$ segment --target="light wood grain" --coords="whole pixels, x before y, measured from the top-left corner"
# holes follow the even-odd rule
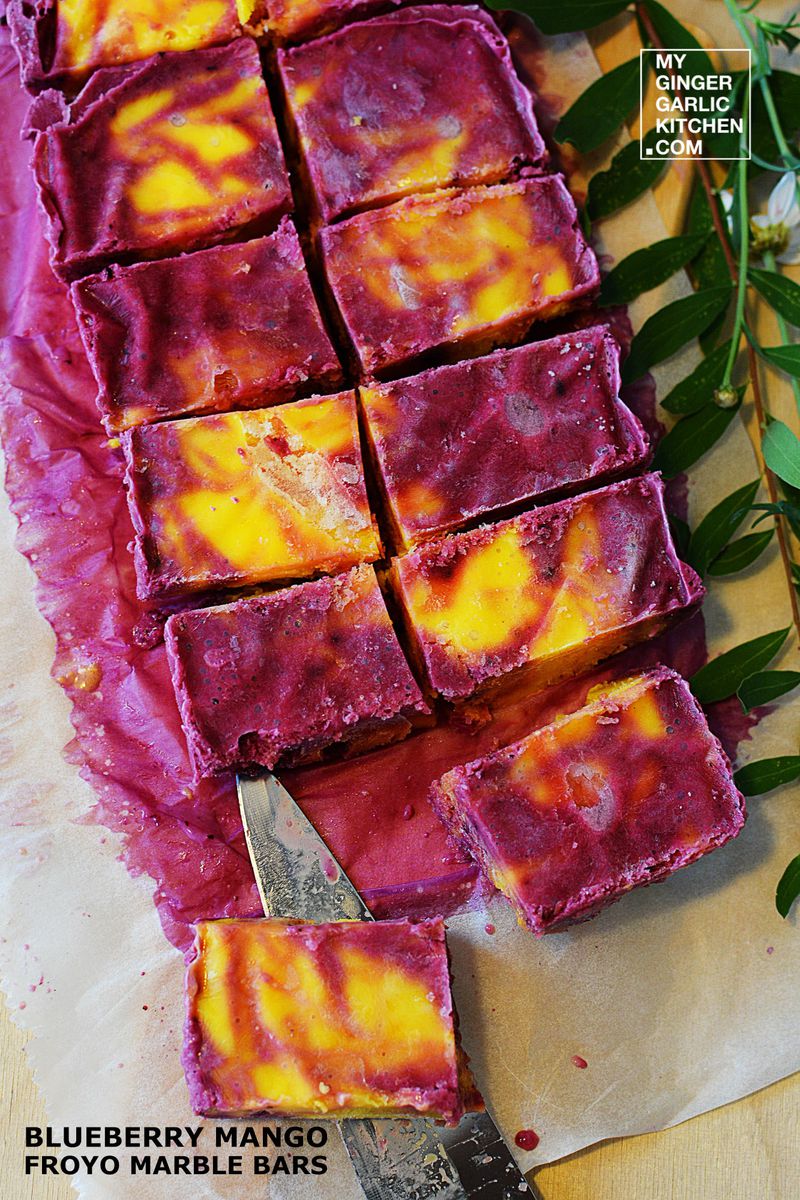
[[[4,1200],[75,1200],[76,1193],[67,1179],[59,1177],[37,1177],[24,1175],[25,1125],[47,1125],[47,1117],[43,1101],[30,1071],[24,1049],[28,1038],[11,1020],[5,1003],[0,992],[0,1127],[3,1131],[0,1146],[0,1197]]]
[[[539,1170],[534,1177],[544,1200],[730,1200],[738,1196],[754,1200],[796,1200],[800,1192],[800,1075],[796,1075],[750,1097],[660,1133],[606,1143]],[[67,1180],[55,1177],[25,1177],[22,1170],[25,1124],[46,1125],[47,1120],[43,1102],[30,1073],[24,1051],[26,1037],[12,1022],[4,1005],[0,1009],[0,1085],[3,1139],[0,1149],[0,1197],[4,1200],[75,1200],[75,1193]],[[108,1182],[109,1200],[113,1197],[113,1181]]]

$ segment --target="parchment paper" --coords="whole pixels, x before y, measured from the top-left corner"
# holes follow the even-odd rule
[[[800,1067],[800,938],[796,915],[784,923],[773,907],[774,884],[800,844],[798,789],[786,789],[750,803],[750,819],[739,840],[657,887],[633,894],[594,922],[538,942],[519,929],[503,903],[448,921],[464,1041],[482,1088],[507,1136],[532,1127],[542,1139],[535,1153],[519,1154],[525,1167],[547,1162],[601,1139],[665,1127],[758,1088]],[[2,784],[0,973],[17,1020],[35,1035],[28,1053],[54,1125],[194,1125],[179,1064],[183,961],[162,936],[146,879],[131,880],[117,860],[118,845],[97,826],[75,822],[92,803],[91,791],[60,755],[71,736],[66,698],[49,676],[54,641],[33,603],[31,570],[13,548],[14,524],[4,505],[0,517],[0,778]],[[329,1146],[330,1174],[318,1179],[188,1178],[81,1178],[77,1187],[86,1199],[258,1197],[354,1200],[361,1193],[334,1135]],[[774,547],[750,573],[714,583],[705,607],[711,653],[791,621],[784,580]],[[692,521],[757,470],[745,429],[738,422],[692,476]],[[535,64],[539,87],[569,99],[597,70],[583,38],[553,39]],[[617,258],[666,234],[650,197],[603,225],[604,248]],[[797,708],[786,702],[761,721],[740,760],[797,752]],[[689,287],[683,280],[647,296],[632,309],[635,323]],[[660,395],[692,364],[688,353],[658,372]],[[212,1124],[208,1121],[199,1149],[211,1151]],[[778,665],[797,666],[795,650],[787,650]],[[588,1069],[575,1069],[571,1056],[583,1056]]]

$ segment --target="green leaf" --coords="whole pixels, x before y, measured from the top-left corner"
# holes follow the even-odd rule
[[[587,193],[586,210],[590,219],[594,221],[607,216],[630,203],[652,187],[667,165],[667,161],[655,158],[641,157],[640,144],[637,138],[616,154],[607,170],[596,174],[590,180]],[[654,146],[659,136],[654,129],[644,136],[642,144],[645,148]]]
[[[699,50],[703,49],[699,41],[665,8],[655,0],[646,0],[645,6],[651,21],[665,49],[690,49]],[[710,61],[705,55],[705,61],[698,71],[709,71],[714,70]],[[697,57],[696,62],[704,61]]]
[[[717,345],[720,336],[726,323],[726,313],[722,312],[699,337],[699,346],[704,356],[708,356]]]
[[[775,901],[778,912],[785,919],[788,915],[794,902],[800,894],[800,855],[797,855],[788,865],[777,885]]]
[[[762,443],[762,450],[765,462],[772,472],[787,483],[794,487],[800,487],[800,441],[791,429],[781,421],[772,420],[766,429]]]
[[[727,409],[720,408],[713,403],[679,420],[659,443],[653,460],[653,469],[662,471],[666,478],[671,478],[686,470],[702,457],[724,433],[735,417],[739,406]]]
[[[721,243],[715,234],[707,239],[701,251],[690,264],[689,272],[694,284],[700,290],[723,285],[732,278]],[[709,227],[713,228],[709,215]]]
[[[541,31],[548,34],[555,34],[589,29],[609,19],[623,11],[627,6],[629,0],[558,0],[558,4],[550,0],[515,0],[511,3],[507,0],[489,0],[489,8],[522,12],[533,18]]]
[[[679,382],[661,402],[662,407],[672,413],[692,413],[713,402],[713,393],[721,383],[731,343],[730,340],[709,354],[684,380]]]
[[[766,360],[779,369],[794,377],[800,378],[800,343],[786,346],[778,346],[769,348],[759,347],[759,351]]]
[[[643,327],[632,341],[630,351],[622,369],[622,383],[630,383],[642,375],[654,365],[670,357],[690,341],[699,335],[729,303],[732,293],[732,285],[726,285],[695,293],[671,303],[648,319]]]
[[[800,326],[800,286],[789,278],[773,271],[751,268],[748,272],[748,278],[759,293],[773,309],[794,326]]]
[[[730,543],[709,565],[708,572],[711,576],[717,577],[730,575],[745,569],[757,560],[772,540],[774,533],[774,528],[764,532],[747,535]]]
[[[795,689],[800,683],[800,672],[776,670],[756,673],[742,682],[737,693],[745,713],[748,713],[757,707],[766,704]]]
[[[708,234],[700,233],[664,239],[646,248],[636,251],[619,263],[603,280],[599,299],[601,305],[627,304],[643,292],[653,289],[669,278],[692,259],[707,239]]]
[[[749,797],[763,794],[800,777],[800,755],[796,756],[785,756],[755,761],[747,764],[734,773],[734,783],[742,794]]]
[[[582,153],[587,153],[599,146],[619,129],[629,112],[639,103],[640,60],[636,58],[620,65],[601,77],[580,95],[556,126],[554,137],[559,142],[570,142]]]
[[[790,72],[772,69],[769,79],[769,86],[772,100],[785,136],[791,147],[800,129],[800,75]],[[773,163],[780,163],[782,158],[773,133],[768,112],[760,88],[754,86],[752,97],[752,151],[761,158]]]
[[[701,704],[711,704],[735,694],[744,680],[767,666],[783,644],[789,632],[788,628],[755,638],[720,655],[700,669],[689,681],[694,695]]]
[[[705,575],[711,562],[723,549],[744,520],[751,507],[759,488],[760,480],[756,480],[736,490],[712,508],[702,520],[692,535],[689,550],[689,562],[701,575]]]

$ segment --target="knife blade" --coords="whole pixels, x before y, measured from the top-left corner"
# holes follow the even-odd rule
[[[524,1177],[489,1113],[466,1116],[455,1129],[444,1129],[425,1119],[343,1119],[337,1124],[367,1200],[517,1200],[538,1197]],[[265,914],[321,922],[344,919],[373,920],[369,909],[310,821],[275,775],[268,773],[252,778],[237,776],[237,791],[245,836]]]

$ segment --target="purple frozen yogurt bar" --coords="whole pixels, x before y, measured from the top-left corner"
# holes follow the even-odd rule
[[[234,768],[275,767],[318,758],[325,747],[344,742],[349,749],[365,749],[406,736],[415,720],[429,713],[394,631],[372,566],[359,566],[346,573],[220,606],[174,613],[166,623],[166,644],[184,730],[197,775],[207,775]]]
[[[371,451],[382,482],[398,548],[404,549],[512,505],[552,499],[556,495],[598,486],[643,466],[650,454],[647,438],[638,420],[619,398],[619,348],[606,327],[595,326],[543,341],[442,367],[390,383],[364,385],[359,389]]]
[[[739,834],[746,819],[745,804],[732,779],[729,762],[686,683],[677,673],[664,667],[592,690],[587,706],[561,718],[512,745],[447,772],[433,787],[431,801],[459,844],[474,855],[491,881],[515,906],[521,922],[540,935],[591,917],[635,887],[658,882]]]

